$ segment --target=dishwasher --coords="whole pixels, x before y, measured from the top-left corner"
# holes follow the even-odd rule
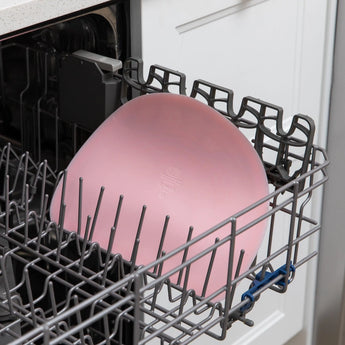
[[[224,340],[234,323],[241,322],[250,327],[256,321],[250,319],[250,312],[260,300],[260,295],[269,292],[284,293],[298,274],[298,268],[317,255],[315,251],[307,252],[303,244],[320,230],[319,222],[309,217],[307,210],[315,190],[322,187],[327,179],[328,158],[324,149],[313,144],[315,126],[311,118],[302,114],[295,115],[288,131],[283,130],[283,108],[253,97],[243,97],[238,113],[233,110],[233,90],[199,79],[194,81],[191,93],[186,96],[186,75],[161,65],[150,65],[148,76],[144,79],[143,60],[133,55],[129,21],[130,7],[127,1],[114,1],[105,6],[40,25],[4,39],[0,43],[0,171],[1,175],[0,188],[0,265],[0,344],[190,344],[203,334],[219,340]],[[64,205],[62,197],[58,222],[51,221],[49,209],[55,189],[61,183],[63,195],[68,164],[94,131],[116,110],[140,96],[158,93],[173,93],[199,100],[214,109],[249,137],[263,164],[269,184],[269,191],[266,196],[194,237],[190,231],[184,244],[165,252],[164,242],[169,226],[168,216],[162,225],[156,259],[145,265],[136,263],[136,245],[140,240],[140,228],[145,219],[145,208],[141,213],[130,259],[111,250],[118,221],[121,217],[122,195],[114,207],[115,217],[106,248],[92,240],[92,229],[101,208],[102,190],[94,212],[87,220],[87,231],[69,231],[64,228]],[[235,243],[239,235],[262,221],[267,221],[266,235],[258,253],[248,269],[241,271],[244,250],[240,251],[239,258],[235,260]],[[214,292],[207,290],[217,250],[228,247],[228,257],[225,263],[224,284]],[[189,272],[207,258],[206,273],[200,277],[202,288],[199,293],[188,286]],[[190,250],[223,227],[229,228],[227,237],[216,238],[213,244],[192,255]],[[264,203],[269,205],[267,212],[243,227],[236,221]],[[164,263],[178,255],[181,261],[168,271],[164,270]],[[75,198],[82,200],[83,186],[81,182]],[[274,239],[278,236],[285,238],[283,245],[276,246]],[[284,219],[283,226],[276,226],[279,218]],[[83,215],[78,214],[78,223]]]

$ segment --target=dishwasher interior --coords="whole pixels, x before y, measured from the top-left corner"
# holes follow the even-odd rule
[[[269,291],[283,294],[298,275],[298,268],[318,253],[306,249],[304,243],[320,230],[319,222],[309,216],[308,209],[315,189],[321,187],[327,179],[326,169],[328,162],[325,150],[313,144],[315,126],[311,118],[302,114],[295,115],[288,130],[283,128],[283,108],[252,97],[244,97],[237,113],[233,110],[233,93],[230,89],[202,80],[196,80],[188,96],[204,102],[238,127],[251,141],[263,163],[271,189],[267,196],[212,227],[199,236],[193,237],[191,232],[183,245],[170,252],[164,251],[164,238],[170,222],[167,216],[163,225],[156,260],[145,266],[136,264],[136,245],[140,240],[140,228],[145,216],[144,206],[139,221],[131,259],[111,251],[121,210],[123,196],[119,196],[107,249],[92,241],[92,228],[101,206],[102,190],[94,214],[88,217],[84,236],[76,228],[74,233],[64,230],[64,201],[62,197],[58,224],[49,219],[49,205],[56,186],[68,176],[67,165],[92,132],[116,109],[136,96],[159,92],[169,92],[186,95],[186,77],[184,73],[157,65],[150,66],[148,76],[144,77],[142,60],[131,56],[130,44],[129,9],[126,1],[119,1],[115,5],[0,42],[0,138],[2,145],[0,153],[0,250],[0,344],[188,344],[203,334],[222,341],[235,321],[251,326],[250,312],[260,300],[260,295]],[[245,254],[242,250],[238,261],[234,259],[236,236],[266,219],[268,223],[264,243],[248,271],[241,273],[241,258]],[[222,288],[211,292],[207,289],[217,251],[222,245],[228,248],[227,272]],[[189,273],[206,256],[208,263],[206,275],[200,278],[203,283],[202,293],[197,293],[188,286]],[[239,229],[236,221],[267,201],[270,208],[265,214]],[[204,239],[214,235],[223,227],[229,227],[228,236],[216,238],[213,245],[198,253],[189,255],[192,248]],[[175,255],[181,255],[181,263],[166,273],[163,269],[164,264]],[[77,198],[82,198],[83,188],[81,181]],[[284,238],[276,245],[275,237]]]

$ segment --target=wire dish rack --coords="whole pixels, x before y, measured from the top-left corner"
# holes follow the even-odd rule
[[[164,251],[164,239],[169,227],[169,216],[165,220],[155,261],[145,266],[136,265],[136,253],[140,238],[140,229],[145,217],[145,206],[141,215],[131,260],[126,260],[118,253],[111,252],[118,221],[121,216],[122,195],[115,206],[115,223],[111,230],[108,248],[102,248],[92,240],[92,224],[97,218],[101,203],[97,204],[95,214],[88,216],[84,237],[77,232],[64,231],[64,204],[62,199],[59,223],[50,222],[48,211],[50,200],[55,188],[68,172],[51,169],[47,161],[36,162],[28,152],[20,153],[8,143],[0,151],[1,192],[0,227],[0,343],[26,344],[188,344],[203,334],[222,341],[234,322],[242,322],[249,326],[254,324],[247,316],[259,299],[260,295],[268,290],[284,294],[297,274],[298,268],[318,253],[309,251],[305,244],[309,237],[321,230],[318,221],[310,217],[310,204],[315,190],[323,185],[327,179],[326,167],[329,163],[325,150],[313,145],[314,127],[312,119],[304,115],[295,115],[287,133],[283,128],[283,113],[282,108],[251,97],[244,97],[238,114],[233,111],[233,91],[201,80],[196,80],[190,96],[204,101],[231,121],[253,140],[253,144],[264,164],[270,185],[270,194],[236,214],[229,214],[228,218],[196,237],[190,232],[185,244],[169,252]],[[185,94],[185,75],[160,66],[151,66],[147,80],[143,79],[141,60],[130,58],[123,64],[122,103],[137,95],[153,92],[174,92]],[[240,274],[243,250],[235,266],[234,251],[237,236],[266,218],[268,224],[267,235],[254,262],[246,272]],[[217,250],[222,246],[228,247],[227,275],[223,287],[208,294],[207,289]],[[209,263],[206,275],[200,278],[203,282],[203,289],[200,295],[188,287],[189,272],[206,256]],[[230,230],[227,236],[215,239],[214,244],[201,252],[191,256],[189,252],[193,246],[227,225]],[[266,213],[241,228],[237,226],[239,219],[261,204],[269,202],[270,208]],[[168,272],[162,274],[165,261],[177,255],[182,257],[181,263]],[[76,197],[82,198],[82,184]]]

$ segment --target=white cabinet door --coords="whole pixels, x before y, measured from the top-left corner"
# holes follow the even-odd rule
[[[187,95],[191,90],[191,85],[195,79],[201,79],[233,89],[235,108],[240,104],[242,97],[249,95],[282,106],[287,124],[293,114],[300,113],[307,114],[315,119],[318,128],[316,141],[324,145],[327,113],[325,103],[328,98],[330,68],[325,68],[331,47],[333,21],[330,12],[334,6],[335,1],[313,0],[214,0],[142,0],[142,51],[146,71],[151,64],[159,64],[185,73],[187,77]],[[316,259],[307,264],[300,268],[296,279],[284,295],[264,293],[256,307],[248,316],[255,321],[255,326],[251,328],[237,323],[229,332],[226,343],[234,345],[255,344],[284,344],[306,326],[309,335],[311,328],[309,320],[312,314]],[[315,201],[311,210],[314,215],[319,213],[320,200]],[[197,343],[211,345],[213,340],[203,336]],[[304,344],[311,340],[307,337]],[[316,243],[308,244],[315,247]]]

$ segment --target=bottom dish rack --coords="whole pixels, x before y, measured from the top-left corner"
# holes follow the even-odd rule
[[[136,265],[135,242],[131,260],[127,260],[118,253],[112,253],[110,249],[115,238],[117,221],[121,215],[122,195],[115,207],[115,219],[107,248],[102,248],[92,240],[92,221],[97,218],[97,207],[94,215],[89,216],[84,237],[77,232],[65,231],[63,225],[63,200],[58,224],[50,221],[48,213],[51,196],[59,181],[67,175],[67,171],[58,172],[51,169],[47,161],[36,162],[28,152],[20,153],[8,143],[0,152],[1,193],[0,204],[0,344],[188,344],[203,334],[219,340],[224,339],[234,323],[239,321],[251,327],[254,323],[248,317],[255,304],[260,302],[260,295],[268,290],[283,294],[298,274],[299,267],[315,256],[317,252],[309,252],[306,241],[320,230],[319,222],[310,216],[310,206],[313,194],[327,179],[326,167],[329,163],[325,150],[310,144],[306,126],[300,126],[301,115],[293,118],[293,130],[282,135],[274,134],[264,123],[269,117],[260,110],[269,108],[279,111],[274,123],[281,124],[280,109],[255,99],[245,98],[242,103],[239,114],[221,112],[241,128],[255,129],[254,145],[264,162],[271,189],[270,194],[261,200],[195,237],[190,233],[185,244],[170,252],[164,252],[164,235],[169,227],[168,217],[162,229],[161,242],[156,261],[144,266]],[[233,258],[237,236],[265,218],[267,222],[267,234],[254,262],[246,272],[241,273],[241,254],[238,261]],[[164,77],[172,71],[156,66],[151,67],[148,81],[133,77],[133,65],[140,77],[140,61],[130,60],[124,66],[124,84],[139,89],[141,93],[158,92],[151,84],[158,71],[163,71]],[[216,291],[208,292],[207,288],[217,247],[229,247],[227,271],[223,286]],[[197,266],[200,259],[208,257],[207,275],[199,278],[204,282],[202,294],[198,294],[188,286],[189,271]],[[224,226],[229,228],[228,236],[216,239],[213,245],[199,253],[188,256],[189,249]],[[267,213],[238,229],[237,220],[265,201],[270,203]],[[220,90],[231,96],[228,90],[219,88],[203,81],[195,81],[191,97],[204,96],[206,86],[209,96]],[[162,274],[164,263],[176,254],[182,257],[181,264]],[[254,126],[242,116],[247,111],[256,114],[258,123]],[[293,136],[297,128],[308,138],[304,141]],[[303,154],[294,153],[292,147],[303,148]],[[274,158],[270,164],[266,158],[271,154]],[[138,229],[145,216],[144,207]],[[274,146],[267,138],[279,144]],[[140,242],[139,231],[135,241]],[[295,163],[301,168],[293,169]]]

